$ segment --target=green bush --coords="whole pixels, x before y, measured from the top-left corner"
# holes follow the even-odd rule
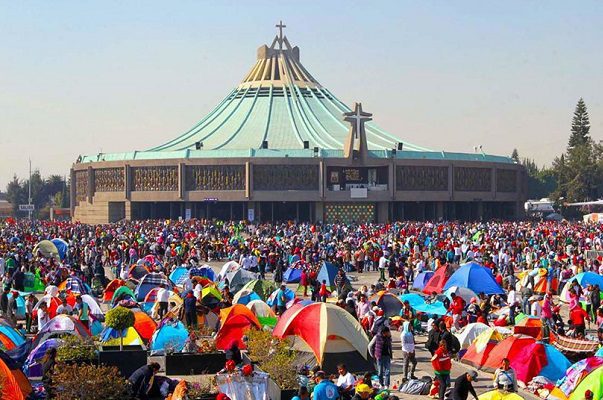
[[[62,400],[119,400],[128,398],[128,386],[127,382],[120,374],[117,368],[113,367],[86,365],[72,365],[58,364],[52,377],[52,383],[54,395],[53,399]]]
[[[131,310],[124,307],[118,306],[108,311],[105,317],[105,325],[119,331],[122,331],[134,325],[135,321],[134,313]]]
[[[63,344],[57,348],[57,362],[77,362],[93,360],[96,355],[96,348],[93,341],[89,338],[83,338],[79,336],[71,335],[62,336]]]
[[[250,330],[246,333],[249,339],[247,343],[248,355],[252,361],[257,362],[259,367],[271,377],[278,385],[281,389],[292,389],[298,386],[296,370],[294,364],[296,357],[296,352],[292,350],[289,342],[273,337],[271,332],[260,330]]]

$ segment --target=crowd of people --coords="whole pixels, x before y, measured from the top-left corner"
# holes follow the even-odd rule
[[[453,270],[465,261],[476,261],[491,269],[493,276],[505,291],[503,295],[488,296],[482,293],[466,302],[459,296],[446,299],[433,292],[431,300],[443,299],[451,315],[449,323],[444,319],[434,320],[427,325],[428,337],[427,344],[436,381],[437,397],[443,399],[447,389],[452,385],[452,399],[466,399],[469,394],[476,395],[471,383],[477,376],[472,372],[459,376],[452,384],[450,376],[451,359],[459,349],[450,332],[472,322],[494,323],[493,311],[508,305],[510,325],[519,311],[542,319],[546,328],[559,334],[581,338],[588,337],[587,326],[593,323],[602,339],[603,310],[601,306],[599,286],[590,284],[583,287],[575,281],[568,290],[568,321],[561,317],[562,304],[554,300],[574,275],[588,271],[603,275],[603,229],[601,225],[563,222],[495,222],[473,223],[447,222],[400,222],[389,224],[316,224],[302,223],[254,224],[238,222],[172,220],[127,222],[92,226],[72,222],[16,221],[0,222],[0,273],[3,292],[0,298],[0,312],[4,318],[16,324],[16,300],[25,287],[26,276],[35,276],[47,285],[58,285],[70,276],[75,276],[101,294],[108,281],[105,270],[109,268],[116,277],[127,278],[130,267],[146,257],[153,257],[152,269],[167,275],[175,268],[183,265],[192,268],[211,261],[236,261],[243,269],[256,272],[262,280],[272,273],[272,279],[280,286],[287,268],[296,263],[301,270],[300,284],[303,295],[324,302],[334,289],[338,295],[337,303],[359,321],[371,339],[368,351],[376,360],[379,388],[389,390],[391,363],[393,356],[392,333],[399,330],[403,364],[403,382],[414,380],[417,363],[415,336],[424,329],[415,311],[406,303],[395,320],[387,318],[371,297],[381,290],[409,291],[418,274],[443,268]],[[312,393],[315,400],[335,398],[367,399],[374,395],[370,379],[353,380],[343,364],[336,385],[319,369],[312,376],[317,384],[311,392],[305,385],[298,397],[305,400]],[[40,328],[49,319],[43,302],[37,312],[37,321],[32,321],[33,309],[38,300],[33,294],[26,298],[26,325],[22,330],[31,333],[35,323]],[[37,243],[56,238],[64,239],[69,249],[61,259],[36,252]],[[184,318],[190,326],[197,320],[190,315],[198,306],[200,283],[193,280],[186,283],[191,292],[184,300]],[[517,391],[517,383],[506,359],[495,375],[494,385],[507,391]],[[56,312],[75,316],[86,325],[89,319],[88,306],[79,297],[74,308],[64,301]],[[332,288],[318,278],[318,272],[324,260],[339,268]],[[354,289],[349,275],[379,272],[374,284]],[[550,284],[541,299],[536,293],[535,270],[544,270]],[[157,295],[159,319],[167,313],[168,289],[162,286]],[[275,303],[276,314],[283,314],[286,304],[284,293],[287,288],[283,285]],[[231,305],[233,295],[226,286],[222,293],[221,308]],[[336,397],[329,397],[331,385],[337,386]],[[585,299],[585,310],[580,305],[580,299]]]

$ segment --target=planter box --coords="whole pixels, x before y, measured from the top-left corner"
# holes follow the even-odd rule
[[[268,377],[268,397],[272,400],[289,400],[298,394],[298,389],[281,389],[276,382],[272,379]]]
[[[165,375],[177,375],[181,376],[186,375],[191,375],[212,374],[216,373],[224,368],[226,361],[225,353],[218,352],[220,353],[176,353],[165,355]]]
[[[98,358],[99,364],[109,366],[116,366],[123,377],[127,378],[135,371],[139,368],[147,364],[147,351],[141,346],[123,346],[123,351],[119,351],[119,346],[102,346],[98,354]]]

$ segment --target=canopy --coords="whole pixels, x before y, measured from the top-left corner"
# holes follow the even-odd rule
[[[503,359],[508,358],[512,363],[523,348],[532,344],[535,342],[535,338],[525,335],[519,335],[515,334],[508,337],[496,345],[489,354],[482,368],[485,370],[492,372],[499,368]]]
[[[123,331],[119,331],[110,327],[106,327],[100,334],[100,341],[106,346],[121,346],[122,341],[119,337],[123,337],[123,345],[143,345],[143,341],[137,331],[132,327],[130,327]]]
[[[69,246],[67,242],[62,239],[58,238],[56,238],[51,240],[51,241],[55,246],[58,252],[58,254],[61,260],[64,260],[66,256]]]
[[[497,284],[492,274],[491,270],[475,262],[471,262],[461,266],[458,270],[453,273],[445,284],[444,289],[448,289],[454,286],[458,286],[470,289],[475,293],[496,294],[505,294],[501,287]]]
[[[225,350],[229,348],[233,342],[237,342],[239,349],[244,349],[245,345],[241,340],[246,331],[252,328],[261,329],[261,326],[256,316],[246,306],[239,304],[232,305],[233,306],[220,310],[220,328],[216,336],[216,347],[221,350]]]
[[[361,355],[363,359],[368,360],[367,352],[369,341],[360,323],[351,316],[346,310],[333,304],[327,303],[314,303],[299,307],[294,313],[282,316],[273,331],[273,335],[279,338],[284,338],[288,336],[296,336],[303,340],[315,356],[317,363],[324,367],[323,363],[329,342],[333,340],[342,341],[348,349],[352,349]],[[349,365],[350,370],[356,366]]]
[[[245,289],[249,289],[253,291],[259,295],[262,300],[267,300],[271,293],[277,288],[274,282],[265,280],[259,280],[255,279],[245,284],[241,290]]]
[[[153,355],[161,354],[167,352],[181,352],[189,335],[189,333],[185,326],[179,320],[174,323],[165,323],[158,329],[154,333],[150,343],[150,350]]]
[[[428,280],[423,289],[422,292],[430,295],[434,292],[439,294],[443,291],[446,284],[449,278],[452,273],[452,269],[448,264],[444,264],[437,268],[430,279]]]
[[[400,299],[390,292],[386,291],[380,291],[375,294],[369,299],[372,304],[373,300],[384,312],[385,317],[389,318],[390,317],[399,315],[402,308],[403,304]]]
[[[434,272],[432,271],[426,271],[418,274],[415,278],[413,282],[412,288],[414,289],[421,290],[423,289],[434,274]]]

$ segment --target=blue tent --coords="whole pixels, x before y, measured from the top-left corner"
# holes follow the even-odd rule
[[[151,339],[150,346],[151,354],[161,354],[165,352],[167,347],[172,348],[176,352],[181,352],[188,337],[189,333],[185,326],[179,321],[174,324],[168,322],[155,331]]]
[[[239,304],[246,305],[252,301],[255,300],[262,300],[260,296],[255,292],[253,291],[248,291],[250,292],[243,295],[242,295],[237,299],[236,304]],[[242,289],[245,290],[247,289]]]
[[[317,279],[321,284],[324,279],[326,282],[327,286],[331,287],[335,287],[335,278],[338,272],[338,267],[331,263],[324,262],[317,276]]]
[[[174,284],[179,285],[183,284],[186,279],[189,275],[189,273],[188,269],[184,266],[181,266],[177,267],[170,273],[169,278]]]
[[[284,282],[289,283],[299,283],[301,279],[301,272],[302,272],[300,268],[291,268],[291,267],[287,269],[283,275],[283,278]]]
[[[419,290],[422,290],[431,277],[434,275],[434,271],[425,271],[427,272],[422,272],[418,274],[414,280],[412,288]]]
[[[570,281],[577,281],[580,286],[585,287],[590,284],[595,285],[596,283],[599,287],[603,289],[603,276],[593,272],[587,271],[589,272],[583,272],[578,274],[570,279]]]
[[[549,344],[544,344],[546,357],[549,363],[540,371],[539,375],[543,376],[554,382],[561,378],[565,376],[566,370],[570,367],[571,363],[562,353],[553,346]]]
[[[492,274],[491,270],[475,262],[470,262],[463,265],[450,276],[444,287],[445,290],[453,286],[456,286],[471,289],[474,293],[497,294],[503,294],[504,292],[502,288],[497,284]]]
[[[206,265],[199,267],[194,267],[188,272],[194,276],[198,276],[207,278],[213,281],[215,281],[215,273],[211,267]]]
[[[22,345],[22,344],[26,342],[26,339],[16,330],[10,326],[6,325],[0,325],[0,332],[8,337],[17,347]]]
[[[65,259],[68,249],[68,244],[64,240],[59,238],[55,238],[50,241],[54,244],[58,251],[59,256],[61,260]]]
[[[280,291],[280,287],[279,289],[275,290],[269,297],[266,302],[268,306],[273,307],[276,303],[276,296],[279,291]],[[287,303],[295,299],[296,295],[294,291],[286,287],[285,292],[285,296]]]

